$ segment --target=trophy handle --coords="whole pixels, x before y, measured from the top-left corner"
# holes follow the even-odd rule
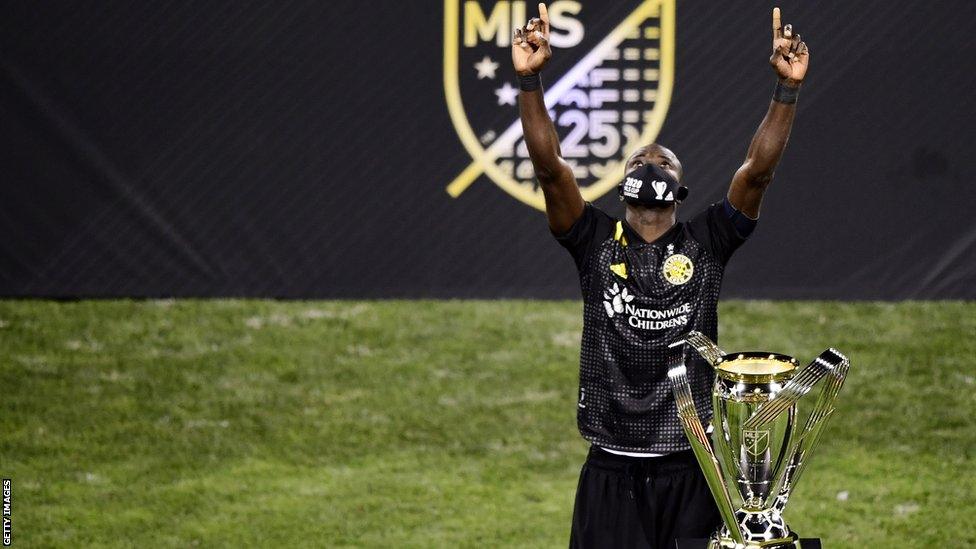
[[[674,342],[669,345],[669,348],[674,348],[686,343],[695,349],[711,366],[715,367],[726,353],[706,336],[698,331],[692,331],[687,334],[685,338]]]
[[[723,480],[721,470],[704,428],[697,414],[689,383],[685,364],[680,359],[669,365],[668,376],[671,382],[680,420],[715,501],[726,528],[736,543],[744,545],[745,541],[736,519],[730,495]]]
[[[782,390],[757,410],[743,425],[744,429],[754,430],[773,421],[781,414],[793,406],[798,400],[809,392],[817,382],[827,374],[836,370],[838,366],[848,359],[832,348],[825,351],[804,368],[784,386]]]
[[[831,375],[825,383],[796,443],[791,457],[784,472],[783,483],[774,506],[782,513],[792,488],[809,461],[805,459],[811,450],[816,447],[832,412],[835,400],[846,379],[850,364],[849,359],[834,349],[830,349],[823,353],[821,357],[828,353],[832,353],[833,357],[839,360],[831,371]]]

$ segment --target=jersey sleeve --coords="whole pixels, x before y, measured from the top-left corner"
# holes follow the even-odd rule
[[[733,254],[746,240],[751,230],[741,223],[738,228],[735,220],[737,215],[741,216],[741,212],[737,212],[734,208],[726,207],[725,203],[714,203],[695,216],[689,222],[689,228],[694,238],[700,243],[717,259],[723,264],[726,264]],[[755,220],[749,220],[754,226]]]
[[[594,252],[600,243],[611,235],[613,229],[614,219],[601,210],[587,202],[582,215],[564,235],[554,235],[557,242],[569,251],[575,262],[578,269],[582,269],[590,255]]]

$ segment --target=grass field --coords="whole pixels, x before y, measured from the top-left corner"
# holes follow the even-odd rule
[[[13,540],[15,546],[220,547],[255,546],[496,547],[565,547],[577,477],[586,449],[574,426],[581,306],[571,302],[497,301],[302,302],[192,301],[0,302],[0,475],[13,479]],[[792,500],[787,519],[802,535],[823,537],[826,547],[976,547],[976,303],[849,304],[806,302],[727,302],[721,308],[722,345],[729,349],[766,348],[808,360],[830,345],[851,355],[853,365],[833,422]]]

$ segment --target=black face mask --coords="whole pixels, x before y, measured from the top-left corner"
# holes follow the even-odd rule
[[[650,207],[667,207],[685,199],[688,194],[688,188],[680,185],[671,175],[658,166],[652,165],[644,165],[628,173],[618,185],[618,193],[621,200],[633,205],[638,205]]]

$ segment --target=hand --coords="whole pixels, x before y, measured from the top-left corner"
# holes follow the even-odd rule
[[[548,12],[545,4],[541,2],[538,6],[539,12],[539,18],[530,19],[525,28],[515,28],[512,46],[512,54],[513,62],[517,75],[526,76],[539,73],[551,57],[552,51],[549,43],[550,29]]]
[[[781,80],[784,80],[786,84],[795,86],[800,84],[804,78],[808,67],[809,55],[809,50],[798,33],[793,32],[792,25],[788,24],[784,27],[781,25],[780,8],[773,8],[772,17],[773,41],[773,51],[769,61]]]

